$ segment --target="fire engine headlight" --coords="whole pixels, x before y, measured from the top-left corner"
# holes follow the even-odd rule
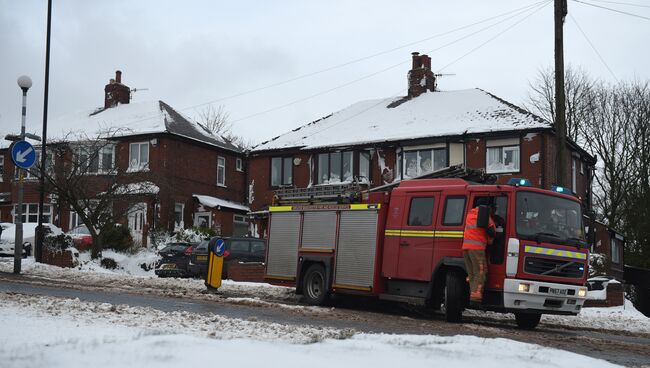
[[[578,296],[581,297],[586,297],[587,295],[587,288],[580,288],[578,291]]]
[[[521,292],[529,292],[530,290],[530,284],[526,283],[520,283],[518,286],[518,291]]]

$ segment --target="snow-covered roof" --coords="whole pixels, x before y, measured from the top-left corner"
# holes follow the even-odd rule
[[[118,187],[114,194],[137,195],[154,195],[159,193],[160,189],[157,185],[152,182],[146,181],[141,182],[131,183]]]
[[[201,205],[212,208],[222,207],[249,212],[250,208],[246,206],[233,202],[218,198],[210,196],[204,195],[193,194],[193,197],[197,199]]]
[[[167,133],[184,137],[229,150],[240,151],[240,149],[223,137],[213,134],[200,125],[179,113],[163,101],[150,101],[137,103],[121,104],[110,108],[81,111],[48,120],[48,141],[93,139],[99,137],[124,137],[144,134]],[[32,132],[40,135],[40,126]]]
[[[551,127],[550,123],[541,118],[480,89],[455,90],[425,93],[413,99],[397,97],[358,102],[342,110],[293,130],[256,146],[252,151],[261,151],[291,148],[309,149],[323,147],[344,146],[432,137],[440,137],[467,134],[530,129]]]

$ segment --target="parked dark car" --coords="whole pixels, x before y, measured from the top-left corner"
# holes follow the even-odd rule
[[[202,241],[192,249],[188,265],[188,269],[192,276],[199,276],[203,277],[207,274],[208,256],[208,247],[211,240],[207,239]]]
[[[228,278],[228,271],[230,264],[238,262],[265,262],[266,250],[265,242],[263,239],[246,237],[232,237],[230,238],[223,238],[225,242],[224,263],[223,267],[222,278]],[[203,276],[207,272],[207,260],[205,263]],[[210,242],[215,241],[220,238],[213,238]]]
[[[155,274],[161,277],[186,277],[191,275],[188,270],[188,266],[193,247],[196,244],[185,242],[177,242],[175,243],[170,243],[158,252],[161,258],[156,264],[155,270]]]

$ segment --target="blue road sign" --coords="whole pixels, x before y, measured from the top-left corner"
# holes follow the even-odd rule
[[[223,255],[225,251],[225,243],[223,239],[219,239],[216,241],[215,254],[215,255],[220,257],[223,256]]]
[[[28,169],[32,167],[35,163],[36,159],[36,152],[33,146],[27,141],[21,140],[14,143],[11,150],[11,155],[12,159],[16,166],[24,169]]]

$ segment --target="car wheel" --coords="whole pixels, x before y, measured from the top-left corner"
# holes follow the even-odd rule
[[[463,303],[465,299],[465,285],[464,280],[460,273],[451,271],[446,273],[445,280],[445,285],[443,293],[443,297],[442,310],[445,316],[446,321],[456,323],[462,321],[462,313],[464,308]]]
[[[303,279],[303,292],[306,303],[312,305],[322,305],[327,301],[329,292],[328,293],[327,286],[325,268],[320,264],[312,264],[307,270]]]
[[[531,330],[536,328],[540,321],[541,317],[541,313],[528,313],[516,312],[515,317],[518,328],[526,330]]]

